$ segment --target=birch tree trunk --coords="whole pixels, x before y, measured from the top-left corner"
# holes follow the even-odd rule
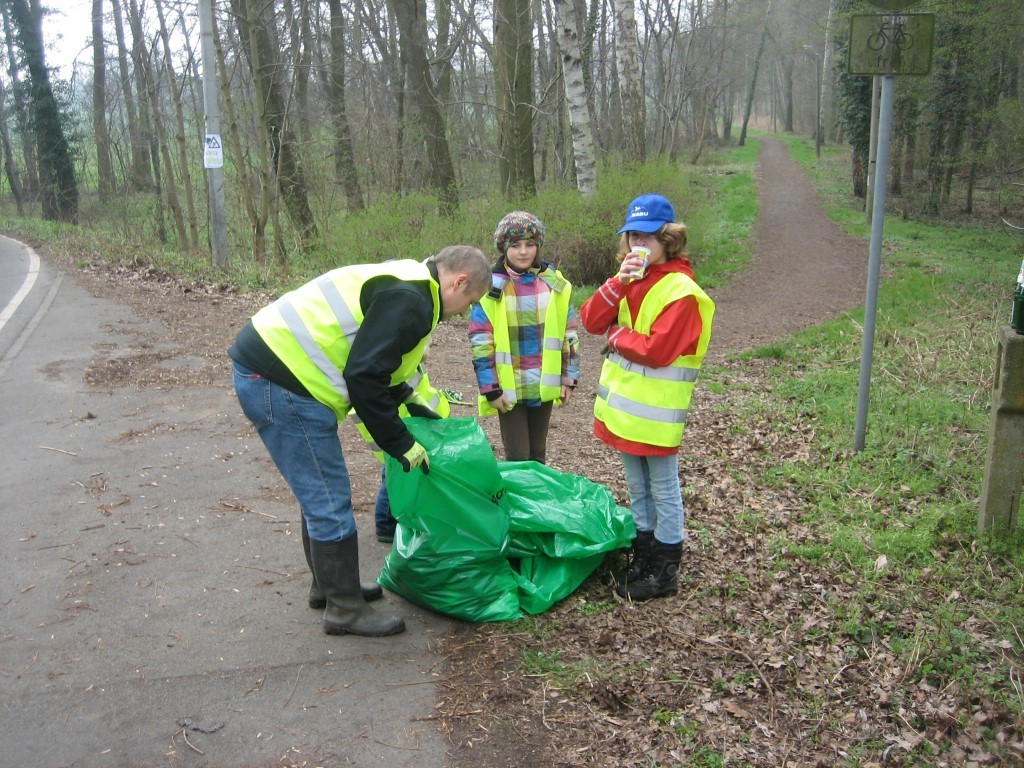
[[[558,42],[561,53],[564,84],[570,122],[575,164],[577,188],[582,195],[592,195],[597,187],[596,155],[587,100],[581,53],[577,31],[576,14],[571,0],[554,0],[558,24]]]
[[[612,0],[616,16],[615,52],[619,78],[619,87],[622,112],[623,144],[622,149],[627,160],[642,164],[646,161],[646,124],[643,80],[640,65],[640,52],[633,0]]]

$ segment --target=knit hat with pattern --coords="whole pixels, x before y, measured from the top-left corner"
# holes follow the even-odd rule
[[[511,243],[520,240],[532,240],[542,247],[546,231],[544,226],[538,218],[530,213],[523,211],[514,211],[504,216],[499,223],[494,233],[494,243],[497,250],[504,255]]]

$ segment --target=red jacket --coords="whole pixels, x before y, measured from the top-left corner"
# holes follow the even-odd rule
[[[646,277],[623,286],[617,277],[610,278],[581,307],[580,318],[585,330],[594,335],[609,335],[609,346],[630,361],[654,367],[665,367],[680,356],[692,354],[696,351],[703,326],[696,299],[690,296],[668,304],[655,321],[650,336],[617,326],[620,302],[626,300],[633,325],[645,295],[661,277],[672,272],[682,272],[694,280],[694,274],[688,258],[675,258],[660,264],[650,264]],[[616,449],[634,455],[670,455],[678,451],[677,447],[654,446],[623,439],[609,432],[600,421],[595,420],[594,433],[603,442]]]

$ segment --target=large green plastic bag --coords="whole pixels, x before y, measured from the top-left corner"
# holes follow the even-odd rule
[[[499,462],[498,467],[507,488],[504,497],[509,513],[510,544],[509,558],[519,558],[518,579],[521,608],[531,614],[543,612],[554,603],[572,593],[601,563],[607,551],[629,545],[635,534],[631,513],[616,505],[608,489],[582,477],[558,471],[536,462]]]
[[[379,580],[383,586],[430,610],[471,621],[493,621],[519,618],[523,612],[540,613],[575,590],[600,563],[605,553],[628,545],[636,533],[629,511],[616,505],[608,489],[589,481],[533,462],[498,463],[476,418],[450,418],[442,420],[407,419],[411,433],[430,452],[430,474],[403,472],[400,463],[389,458],[387,484],[392,511],[398,522],[395,541]]]

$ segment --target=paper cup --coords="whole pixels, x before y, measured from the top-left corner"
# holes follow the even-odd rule
[[[635,254],[643,259],[643,263],[641,267],[634,271],[633,279],[639,280],[645,276],[649,263],[650,249],[643,247],[636,247],[632,249]]]

